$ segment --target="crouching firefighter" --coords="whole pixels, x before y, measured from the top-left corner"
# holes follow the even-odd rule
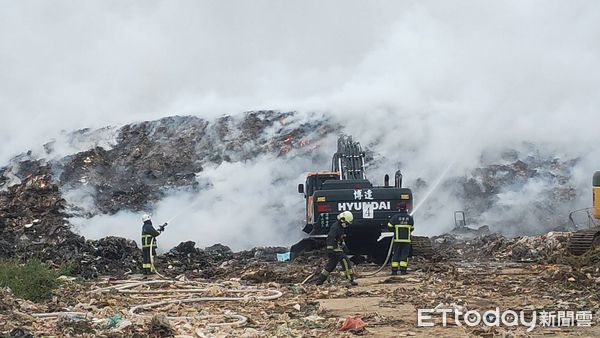
[[[411,234],[414,228],[414,221],[412,216],[408,214],[407,209],[401,209],[399,213],[392,216],[389,221],[388,226],[390,229],[394,231],[393,244],[393,253],[391,265],[392,270],[391,275],[398,275],[398,269],[400,269],[400,274],[404,275],[407,273],[408,259],[411,247]]]
[[[335,268],[341,262],[343,268],[347,279],[351,285],[358,285],[355,281],[351,265],[349,260],[344,252],[344,248],[345,244],[343,242],[345,229],[353,222],[353,214],[348,211],[344,211],[337,216],[337,220],[330,228],[326,241],[326,245],[328,260],[324,268],[321,272],[316,281],[316,285],[322,285],[328,278],[330,274]]]
[[[154,265],[154,258],[156,255],[156,250],[157,246],[156,237],[160,235],[164,230],[167,225],[167,222],[160,226],[158,230],[153,227],[150,215],[144,214],[142,217],[143,224],[142,229],[142,241],[143,267],[143,274],[146,275],[151,274],[156,272]]]

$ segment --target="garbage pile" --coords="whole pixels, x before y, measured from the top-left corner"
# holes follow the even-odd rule
[[[155,264],[162,274],[169,276],[175,276],[187,273],[188,277],[196,277],[209,278],[216,274],[216,269],[223,262],[233,259],[233,253],[230,248],[219,244],[203,249],[195,247],[195,242],[191,241],[187,241],[181,243],[163,255],[159,255],[156,260]]]
[[[471,239],[463,240],[459,237],[451,234],[446,234],[441,236],[433,237],[432,241],[438,256],[443,259],[495,260],[526,261],[545,262],[549,263],[558,261],[565,255],[567,243],[570,237],[571,233],[565,232],[550,232],[540,236],[525,236],[512,238],[508,238],[499,234],[492,234],[476,237]]]
[[[117,130],[114,144],[110,147],[98,146],[72,155],[49,161],[59,176],[54,178],[62,191],[93,200],[93,208],[81,205],[77,199],[72,199],[72,210],[85,216],[102,213],[113,214],[122,210],[141,211],[151,209],[152,205],[166,196],[169,191],[178,190],[195,191],[202,188],[195,177],[208,165],[251,160],[263,154],[271,154],[284,157],[294,149],[306,154],[325,136],[336,129],[326,120],[320,118],[306,123],[298,120],[293,112],[255,111],[233,117],[227,116],[211,121],[192,116],[174,116],[152,121],[126,125]]]
[[[226,246],[218,244],[202,249],[196,247],[193,241],[179,243],[180,244],[166,253],[157,257],[155,264],[160,273],[168,277],[176,277],[184,275],[188,278],[201,278],[213,280],[232,278],[239,278],[253,283],[274,282],[300,282],[315,271],[312,270],[321,265],[324,255],[316,253],[308,254],[292,264],[277,261],[277,254],[287,252],[289,248],[281,247],[259,247],[244,251],[234,252]]]
[[[12,185],[0,193],[0,216],[3,225],[0,243],[0,254],[4,257],[17,257],[21,259],[39,258],[57,265],[67,262],[74,274],[86,278],[94,278],[101,275],[119,276],[140,272],[141,253],[135,242],[121,238],[109,237],[99,240],[87,240],[69,230],[68,217],[59,187],[52,180],[50,166],[42,161],[23,161],[21,167],[34,174],[25,175],[19,170],[14,176],[20,177],[20,183]],[[169,276],[185,274],[206,278],[226,275],[231,271],[257,282],[272,279],[279,281],[297,281],[298,277],[279,272],[276,264],[261,264],[275,262],[277,253],[288,251],[284,248],[257,248],[249,251],[234,253],[227,247],[219,245],[203,249],[196,248],[194,242],[184,242],[156,259],[156,264],[160,271]],[[569,234],[552,232],[541,236],[530,236],[509,238],[496,234],[480,236],[467,240],[462,240],[450,233],[433,239],[440,257],[448,259],[487,259],[521,261],[555,261],[563,253]],[[298,275],[312,272],[299,268]]]
[[[74,275],[88,279],[104,275],[122,276],[141,272],[141,252],[135,241],[117,237],[108,237],[98,240],[88,240],[72,232],[67,221],[69,215],[65,211],[65,205],[57,185],[52,181],[49,166],[42,162],[24,162],[29,171],[36,173],[23,177],[19,184],[14,184],[0,192],[0,216],[2,223],[0,242],[0,257],[9,258],[17,258],[23,261],[36,258],[56,267],[65,265]],[[207,278],[226,273],[230,266],[240,266],[236,272],[240,272],[252,262],[262,261],[271,262],[275,260],[276,253],[288,250],[284,248],[258,248],[234,254],[228,247],[219,244],[203,249],[196,248],[194,242],[184,242],[156,259],[156,266],[170,277],[188,273]]]
[[[141,272],[141,252],[135,241],[117,237],[108,237],[98,240],[87,240],[71,231],[68,221],[69,214],[65,210],[65,203],[58,186],[52,179],[51,167],[43,161],[27,161],[22,162],[15,174],[19,179],[0,192],[0,218],[2,222],[0,241],[0,257],[24,260],[36,258],[57,267],[64,265],[75,275],[88,279],[104,275],[119,276]],[[206,277],[217,275],[222,264],[247,264],[252,261],[275,261],[276,253],[288,251],[284,248],[259,248],[234,254],[228,247],[219,244],[203,249],[196,248],[194,242],[184,242],[165,254],[157,257],[157,267],[169,275],[174,276],[186,273],[195,273],[199,276]]]
[[[462,178],[451,178],[446,184],[453,187],[467,215],[478,215],[469,220],[471,224],[488,224],[493,232],[498,232],[510,236],[529,236],[551,231],[569,231],[569,211],[580,208],[575,202],[582,192],[577,190],[573,170],[579,158],[557,158],[553,153],[545,153],[531,144],[524,151],[509,150],[499,154],[482,154],[480,167],[474,169]]]
[[[204,165],[247,160],[263,154],[275,154],[279,156],[294,156],[292,150],[309,154],[323,137],[334,131],[335,127],[326,118],[300,119],[295,114],[272,111],[255,111],[234,117],[228,116],[211,121],[189,116],[176,116],[145,122],[94,131],[86,129],[70,134],[71,147],[76,150],[80,143],[94,145],[86,150],[63,156],[64,146],[54,141],[44,145],[45,157],[31,151],[13,158],[7,166],[0,168],[0,256],[24,260],[35,258],[57,265],[68,263],[73,273],[85,278],[93,278],[100,275],[120,276],[140,272],[140,251],[133,241],[112,237],[96,240],[87,240],[70,229],[69,218],[76,216],[90,217],[98,213],[113,213],[123,210],[148,210],[171,189],[200,189],[194,173],[202,171]],[[274,261],[277,249],[261,249],[240,253],[235,258],[229,247],[215,246],[202,250],[187,242],[180,245],[157,259],[157,266],[170,275],[194,272],[201,276],[215,275],[218,267],[227,262]],[[113,134],[111,141],[96,142],[106,133]]]
[[[34,255],[47,248],[59,246],[73,240],[77,241],[77,236],[70,231],[66,219],[68,215],[64,212],[65,202],[60,193],[57,185],[52,182],[51,168],[42,161],[23,161],[20,166],[25,172],[19,171],[15,173],[22,177],[17,184],[5,185],[0,192],[0,217],[4,226],[0,229],[2,241],[0,245],[0,252],[2,256],[9,257],[16,255]],[[67,251],[72,251],[72,247],[62,248]]]

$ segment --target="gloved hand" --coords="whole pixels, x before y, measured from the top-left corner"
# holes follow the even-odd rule
[[[166,221],[164,224],[160,226],[158,230],[159,232],[163,232],[165,229],[165,228],[168,224]]]

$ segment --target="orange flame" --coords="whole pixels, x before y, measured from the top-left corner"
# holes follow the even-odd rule
[[[283,142],[284,144],[288,145],[293,141],[293,137],[292,136],[288,136]]]

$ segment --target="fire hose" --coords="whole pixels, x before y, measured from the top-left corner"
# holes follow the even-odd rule
[[[90,291],[90,293],[107,293],[134,294],[142,294],[147,297],[160,297],[163,295],[172,295],[169,297],[175,297],[175,295],[184,296],[198,293],[209,292],[216,287],[225,287],[225,285],[216,283],[202,283],[184,282],[172,280],[152,280],[150,281],[130,282],[101,288]],[[245,294],[245,296],[213,296],[197,297],[178,299],[169,299],[161,301],[138,305],[131,307],[128,312],[132,317],[151,318],[151,315],[145,315],[140,313],[141,311],[166,305],[215,301],[218,302],[241,301],[254,300],[271,301],[279,298],[283,295],[281,291],[272,289],[244,288],[225,288],[222,293]],[[243,326],[247,321],[247,317],[242,315],[226,311],[223,315],[176,316],[165,316],[169,320],[210,320],[216,318],[223,317],[234,321],[219,323],[210,322],[206,324],[207,327],[230,326]],[[79,312],[67,311],[63,312],[41,313],[32,314],[33,317],[40,318],[57,318],[61,316],[73,316],[83,318],[89,317],[87,313]],[[173,284],[180,287],[163,290],[131,290],[140,286],[160,285]],[[267,292],[267,295],[250,295],[251,293]],[[92,317],[95,321],[103,320]]]
[[[152,253],[152,249],[156,243],[156,237],[153,237],[151,243],[150,251],[150,255],[151,269],[160,277],[164,279],[166,279],[168,278],[159,273],[155,267],[154,262],[154,256]],[[166,222],[165,224],[167,224]],[[164,230],[164,227],[163,228]]]
[[[245,301],[249,299],[253,299],[267,301],[278,299],[282,296],[282,291],[268,289],[264,290],[252,288],[244,288],[242,289],[227,289],[223,291],[226,293],[255,293],[263,291],[269,291],[269,295],[262,295],[238,297],[228,297],[224,296],[216,297],[199,297],[180,299],[173,299],[134,306],[129,311],[129,315],[145,318],[149,318],[152,316],[139,314],[140,311],[166,305],[175,304],[192,303],[212,301],[216,301],[220,302],[227,301]],[[129,290],[135,287],[154,284],[181,284],[185,285],[190,283],[167,280],[159,280],[155,281],[149,281],[126,284],[114,287],[110,287],[96,290],[93,292],[114,292],[115,289],[117,293],[132,294],[159,295],[164,294],[190,294],[206,292],[210,291],[210,288],[189,288],[162,290]],[[247,320],[244,316],[232,313],[226,313],[223,317],[237,320],[235,322],[217,323],[210,323],[206,326],[241,326],[245,324]],[[215,315],[204,315],[195,317],[185,316],[167,316],[166,318],[170,320],[180,320],[207,319],[220,317]],[[220,284],[210,283],[206,283],[205,286],[223,286]]]
[[[388,263],[391,256],[393,245],[393,241],[390,241],[390,245],[387,254],[386,258],[382,265],[374,272],[366,274],[361,274],[356,277],[367,277],[375,275],[381,271],[383,270],[383,269]],[[316,275],[316,273],[312,273],[314,274],[311,274],[302,281],[301,284],[302,285],[304,284]]]
[[[367,277],[375,275],[384,269],[387,265],[391,256],[392,252],[393,245],[394,241],[392,240],[391,240],[386,258],[382,265],[379,268],[379,269],[374,272],[366,274],[361,274],[361,277]]]
[[[362,275],[366,277],[367,277],[375,275],[381,271],[388,264],[389,260],[391,257],[394,241],[392,240],[391,239],[386,258],[384,262],[379,268],[379,269],[372,273],[366,274]],[[438,181],[439,181],[430,191],[433,191],[437,186],[441,180],[447,173],[454,163],[451,163],[449,167],[444,171],[442,175]],[[429,191],[426,195],[425,199],[410,213],[410,216],[414,216],[413,215],[424,202],[428,197],[431,193]]]

